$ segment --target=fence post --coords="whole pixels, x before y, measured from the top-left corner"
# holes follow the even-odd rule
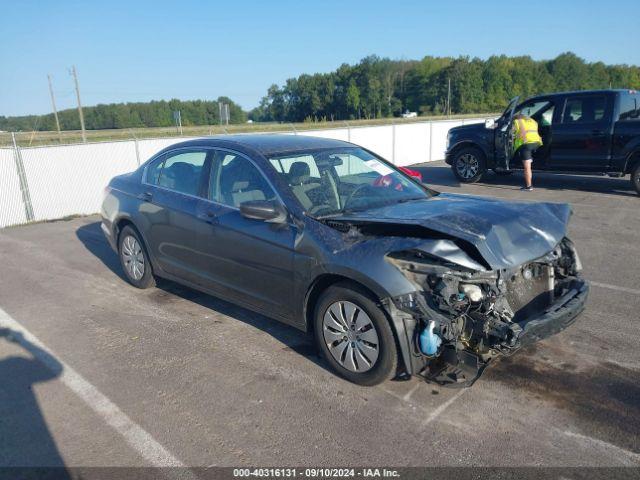
[[[134,139],[135,151],[136,155],[137,165],[140,166],[141,164],[140,154],[139,150],[139,146],[137,137],[133,131],[134,130],[130,130],[130,132],[132,135]]]
[[[345,120],[346,121],[343,121],[347,127],[347,134],[348,138],[347,141],[350,142],[351,142],[351,127],[349,123]]]
[[[429,122],[429,162],[433,161],[432,160],[433,139],[433,121]]]
[[[395,166],[396,162],[396,124],[392,122],[392,162]]]
[[[29,222],[35,219],[27,181],[22,156],[15,137],[15,133],[11,132],[14,149],[14,157],[22,195],[23,204],[24,204],[26,220]]]

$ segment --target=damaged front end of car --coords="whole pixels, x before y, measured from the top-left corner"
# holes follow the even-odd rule
[[[581,263],[572,242],[566,236],[547,254],[514,267],[494,269],[482,264],[482,258],[467,253],[453,242],[446,240],[434,241],[429,247],[390,253],[385,257],[415,285],[416,292],[387,300],[386,306],[399,334],[407,336],[399,342],[409,346],[402,351],[407,372],[422,376],[429,381],[448,386],[469,386],[478,378],[493,358],[500,355],[510,355],[522,347],[559,332],[572,323],[583,309],[588,295],[588,285],[581,275]],[[439,255],[437,250],[448,249],[448,255]]]

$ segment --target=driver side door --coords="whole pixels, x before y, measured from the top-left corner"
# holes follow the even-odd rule
[[[293,257],[297,228],[292,222],[281,224],[246,218],[240,212],[240,203],[252,200],[280,200],[274,188],[251,159],[237,152],[218,149],[213,158],[210,173],[207,202],[203,202],[200,217],[208,219],[209,227],[203,248],[207,256],[208,288],[274,317],[290,322],[293,317],[295,306],[291,301],[294,284]]]

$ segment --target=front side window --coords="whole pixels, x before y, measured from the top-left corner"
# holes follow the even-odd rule
[[[600,122],[605,118],[606,104],[606,96],[589,96],[587,97],[576,97],[567,99],[564,111],[562,123],[567,124]]]
[[[223,151],[218,151],[213,159],[212,174],[209,185],[209,198],[219,203],[238,208],[242,202],[257,200],[272,200],[276,199],[276,194],[264,176],[251,161],[240,155]]]
[[[307,213],[315,217],[334,215],[384,206],[413,200],[430,198],[431,193],[415,183],[406,176],[365,150],[355,147],[347,147],[342,149],[321,150],[273,157],[269,160]]]
[[[540,126],[550,126],[553,118],[554,108],[553,103],[548,100],[541,100],[523,104],[517,112],[532,118],[537,121]]]
[[[153,184],[161,187],[181,193],[190,195],[197,196],[199,192],[199,188],[207,154],[205,151],[193,151],[173,154],[170,154],[162,160],[156,162],[150,165],[147,171],[146,178],[147,183]]]

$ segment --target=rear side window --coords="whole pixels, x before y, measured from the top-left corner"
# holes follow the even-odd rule
[[[146,181],[164,188],[185,194],[197,196],[198,194],[207,153],[204,151],[194,151],[192,152],[184,152],[171,155],[156,163],[151,165],[147,171]]]
[[[607,98],[604,96],[589,96],[568,98],[565,105],[562,122],[564,124],[587,123],[599,122],[604,121],[606,116]]]
[[[620,100],[621,102],[620,107],[620,111],[619,120],[624,121],[637,120],[640,116],[640,94],[623,93],[625,94],[621,94]]]

